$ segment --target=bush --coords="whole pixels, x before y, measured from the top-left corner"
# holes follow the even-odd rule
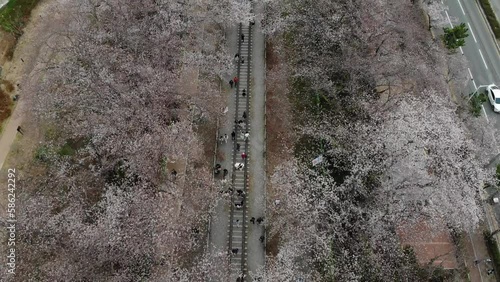
[[[486,15],[488,22],[494,34],[497,39],[500,39],[500,25],[494,12],[489,1],[490,0],[479,0],[481,6],[483,10]]]
[[[478,117],[481,115],[481,107],[483,103],[487,101],[487,96],[482,93],[480,93],[471,98],[469,104],[470,102],[470,110],[473,116]]]
[[[487,248],[490,256],[493,261],[493,264],[496,272],[500,271],[500,251],[498,248],[497,242],[495,238],[493,237],[489,231],[484,231],[484,237]]]
[[[498,164],[496,168],[496,174],[497,186],[500,186],[500,164]]]

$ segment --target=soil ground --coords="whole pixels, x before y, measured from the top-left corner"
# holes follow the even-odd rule
[[[280,163],[285,162],[293,156],[293,148],[295,140],[292,108],[287,95],[288,91],[287,84],[287,70],[282,57],[281,59],[275,48],[275,43],[267,41],[266,50],[266,71],[267,75],[266,80],[266,98],[266,126],[267,170],[267,191],[268,199],[275,199],[276,196],[273,190],[270,178],[276,168]],[[266,247],[266,254],[269,256],[276,256],[278,252],[278,246],[280,239],[277,235],[268,239]],[[267,212],[272,214],[272,209]]]

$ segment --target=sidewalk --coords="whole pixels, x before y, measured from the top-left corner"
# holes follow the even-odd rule
[[[228,225],[230,213],[229,198],[224,198],[226,194],[220,194],[215,208],[215,212],[211,219],[209,234],[209,251],[215,256],[218,254],[228,252]],[[234,75],[223,78],[222,93],[226,102],[224,108],[227,104],[228,111],[219,122],[218,136],[226,134],[230,137],[234,124],[235,108],[234,89],[229,90],[228,82]],[[231,173],[232,169],[232,142],[230,138],[227,143],[222,143],[218,142],[217,163],[221,164],[222,169],[228,169]],[[229,28],[226,32],[226,36],[228,44],[228,49],[231,54],[236,54],[238,46],[238,33],[237,26]],[[225,179],[231,180],[232,175],[230,173]],[[220,182],[220,176],[216,176],[215,181]]]
[[[263,34],[260,22],[256,21],[253,30],[253,38],[252,65],[253,91],[251,102],[250,120],[252,136],[250,139],[250,166],[249,211],[248,218],[255,217],[265,217],[265,197],[266,189],[265,180],[266,176],[265,169],[265,78],[266,71],[265,64],[265,38]],[[266,220],[264,226],[258,224],[249,224],[248,234],[248,249],[247,258],[249,278],[252,279],[252,273],[255,273],[258,268],[265,265],[265,245],[259,241],[260,236],[265,236],[265,232],[264,227],[267,223]],[[263,14],[263,4],[255,1],[254,14]]]
[[[468,233],[464,239],[465,245],[464,255],[465,257],[465,264],[469,271],[469,275],[470,281],[475,282],[491,282],[496,281],[495,275],[487,275],[487,270],[493,268],[492,264],[485,261],[489,256],[488,251],[486,247],[483,235],[484,226],[480,226],[480,227],[473,231],[475,232]],[[475,260],[479,260],[478,264],[475,263]]]

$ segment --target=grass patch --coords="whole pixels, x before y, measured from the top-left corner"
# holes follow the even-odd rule
[[[496,239],[492,236],[490,232],[486,230],[483,234],[488,251],[488,252],[490,256],[493,261],[493,264],[495,269],[495,273],[499,273],[497,272],[500,271],[500,251],[498,247]]]
[[[0,25],[4,30],[13,34],[17,37],[22,36],[22,31],[24,27],[28,21],[30,13],[39,1],[40,0],[10,0],[7,4],[0,9]]]
[[[9,94],[0,89],[0,124],[3,124],[10,116],[12,112],[13,103],[11,98]]]
[[[49,147],[47,146],[41,146],[36,149],[34,157],[37,160],[43,162],[48,162],[51,154],[51,151]]]
[[[494,34],[497,39],[500,39],[500,25],[491,5],[489,0],[479,0],[481,6],[487,18],[489,24],[492,29]]]
[[[485,94],[483,93],[479,93],[470,99],[469,103],[470,109],[471,114],[475,117],[479,117],[481,114],[481,107],[483,103],[487,101],[487,98]]]
[[[61,156],[73,156],[76,152],[79,149],[85,146],[89,141],[89,139],[84,137],[78,137],[80,138],[71,139],[67,139],[64,145],[59,149],[58,154]]]

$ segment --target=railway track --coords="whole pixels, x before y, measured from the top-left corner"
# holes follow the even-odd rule
[[[235,281],[239,277],[244,277],[247,272],[247,222],[248,196],[249,157],[249,138],[251,138],[250,114],[251,84],[251,67],[252,27],[250,24],[239,24],[238,31],[238,52],[239,56],[237,66],[237,76],[240,80],[236,86],[235,101],[235,118],[234,131],[236,134],[233,146],[231,209],[229,222],[228,247],[228,251],[231,258],[231,279]],[[246,154],[245,159],[242,153]],[[242,168],[237,168],[242,165]]]

